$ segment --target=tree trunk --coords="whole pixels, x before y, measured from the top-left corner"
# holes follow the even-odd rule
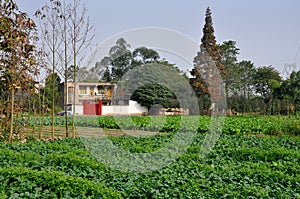
[[[11,115],[10,128],[9,139],[9,143],[13,142],[12,141],[13,135],[13,130],[14,124],[13,126],[14,122],[14,96],[15,90],[16,89],[12,88],[11,95]]]

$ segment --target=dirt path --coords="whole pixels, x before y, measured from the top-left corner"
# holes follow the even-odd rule
[[[130,130],[110,129],[106,129],[91,127],[82,127],[76,126],[76,135],[80,137],[94,137],[115,136],[120,136],[124,135],[137,136],[151,136],[159,134],[163,134],[160,132],[156,132],[137,130]],[[45,126],[41,127],[37,127],[34,131],[34,136],[38,136],[40,132],[43,138],[44,137],[51,137],[52,133],[52,127],[50,126]],[[54,133],[55,137],[65,137],[66,132],[64,126],[55,126],[54,129]],[[29,128],[25,128],[23,134],[31,136],[33,131],[33,129]],[[72,130],[70,126],[69,129],[69,135],[72,135]]]

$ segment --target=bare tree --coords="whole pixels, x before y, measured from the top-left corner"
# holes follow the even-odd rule
[[[68,28],[68,22],[70,19],[70,14],[69,10],[70,6],[66,4],[65,0],[63,2],[63,3],[61,11],[62,23],[58,25],[60,25],[60,29],[62,34],[60,35],[63,46],[62,48],[63,52],[58,54],[62,63],[61,71],[58,73],[63,77],[64,81],[64,104],[65,118],[66,124],[65,122],[66,137],[69,137],[69,133],[68,122],[69,121],[67,109],[68,103],[68,85],[67,85],[69,77],[68,72],[68,65],[71,61],[72,58],[68,48],[68,44],[70,43],[70,37],[68,37],[68,36],[70,32],[70,28]]]
[[[79,58],[80,54],[90,45],[94,37],[94,29],[92,25],[90,23],[89,18],[87,15],[87,9],[85,5],[81,6],[81,1],[79,0],[73,0],[73,4],[71,4],[69,9],[70,17],[69,25],[71,32],[70,30],[71,48],[73,61],[74,73],[74,86],[73,109],[72,123],[73,127],[73,137],[75,137],[75,98],[76,78],[76,70],[80,61]]]
[[[64,0],[62,4],[60,0],[50,0],[50,7],[47,3],[41,10],[36,11],[36,16],[38,16],[40,20],[42,36],[45,45],[50,53],[48,53],[48,59],[52,66],[52,76],[56,71],[64,80],[64,104],[66,120],[66,136],[69,137],[68,130],[67,104],[68,98],[68,89],[67,84],[69,77],[69,72],[68,65],[72,63],[74,73],[73,78],[75,84],[76,80],[76,73],[78,70],[78,66],[80,62],[80,56],[85,49],[90,45],[94,35],[93,31],[94,29],[91,25],[87,13],[87,9],[84,4],[81,6],[80,0],[73,0],[73,3],[67,4]],[[54,106],[55,92],[54,85],[55,79],[53,78],[52,97],[52,136],[54,136]],[[73,101],[73,118],[72,116],[73,138],[75,135],[75,101]],[[75,89],[74,94],[75,96]]]
[[[51,63],[52,68],[51,72],[52,76],[52,111],[51,115],[52,119],[52,126],[51,130],[52,134],[52,138],[54,138],[54,127],[55,105],[55,72],[59,63],[59,59],[57,59],[57,54],[61,49],[61,40],[58,36],[61,32],[58,24],[61,23],[62,19],[61,9],[61,5],[60,1],[56,0],[50,0],[50,4],[45,3],[45,4],[41,9],[36,11],[35,16],[38,17],[40,24],[41,38],[45,49],[43,50],[46,52],[49,63]]]

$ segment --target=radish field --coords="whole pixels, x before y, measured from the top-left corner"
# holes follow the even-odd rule
[[[114,170],[95,158],[86,148],[82,141],[86,138],[67,138],[48,141],[29,140],[25,143],[0,144],[0,198],[300,198],[300,143],[298,118],[260,117],[233,117],[225,118],[222,134],[213,148],[204,158],[199,153],[209,125],[209,117],[169,117],[160,125],[161,118],[137,117],[122,117],[118,118],[108,117],[87,117],[76,119],[77,125],[95,127],[120,129],[137,129],[159,131],[164,133],[148,136],[132,136],[124,135],[107,137],[113,144],[122,150],[132,153],[148,153],[156,151],[174,139],[179,123],[186,133],[192,128],[197,129],[196,136],[185,153],[173,162],[160,169],[143,173]],[[57,118],[57,122],[63,124],[63,118]],[[193,126],[197,121],[198,126]]]

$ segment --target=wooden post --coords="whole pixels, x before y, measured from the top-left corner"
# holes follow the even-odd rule
[[[12,94],[11,99],[12,97],[11,102],[11,118],[10,127],[9,142],[10,144],[12,141],[13,134],[13,130],[14,118],[13,120],[14,114],[14,94],[15,90],[16,89],[12,88]]]

